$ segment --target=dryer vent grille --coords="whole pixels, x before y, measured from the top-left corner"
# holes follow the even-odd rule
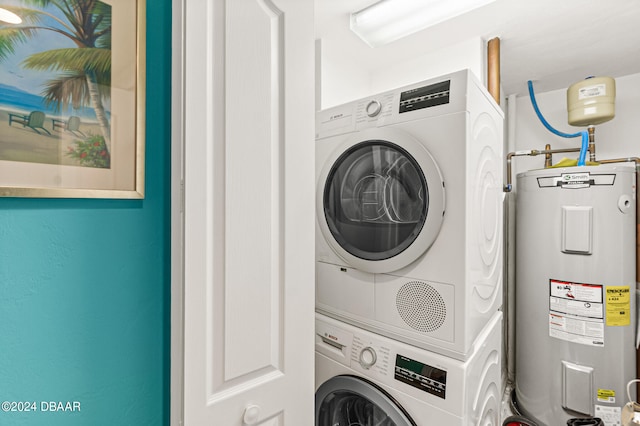
[[[398,312],[406,324],[417,331],[428,333],[436,330],[442,326],[445,321],[447,312],[445,302],[439,292],[427,283],[418,281],[411,281],[403,285],[399,290],[396,297],[396,304]]]

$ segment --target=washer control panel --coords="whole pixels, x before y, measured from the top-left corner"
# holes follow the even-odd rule
[[[376,364],[377,358],[377,354],[374,348],[366,347],[360,351],[359,362],[363,368],[368,369]]]
[[[418,389],[444,399],[446,398],[447,372],[443,370],[397,353],[395,363],[395,371],[394,378],[399,381],[405,383]]]
[[[382,108],[382,105],[380,101],[376,100],[372,100],[367,104],[366,108],[366,112],[369,117],[373,117],[377,116],[380,112]]]
[[[375,340],[358,335],[354,335],[352,343],[352,353],[351,351],[352,366],[358,366],[364,370],[368,370],[373,373],[384,375],[394,374],[390,365],[390,357],[391,349]]]
[[[448,372],[433,365],[399,353],[383,343],[364,334],[354,334],[351,349],[351,366],[369,375],[384,376],[390,381],[399,381],[419,390],[430,394],[442,399],[446,399],[447,381]]]

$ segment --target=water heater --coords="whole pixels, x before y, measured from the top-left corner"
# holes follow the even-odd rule
[[[626,401],[626,383],[636,377],[635,332],[636,328],[635,301],[636,286],[635,273],[636,179],[634,166],[625,164],[533,170],[517,176],[516,213],[516,399],[522,412],[542,425],[552,426],[565,425],[570,418],[595,416],[601,418],[606,426],[619,426],[621,410]]]

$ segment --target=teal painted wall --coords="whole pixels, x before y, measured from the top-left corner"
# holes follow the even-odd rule
[[[144,200],[61,200],[0,198],[0,401],[36,402],[37,412],[21,413],[0,411],[0,425],[94,426],[169,425],[170,319],[170,184],[171,0],[147,0],[147,59],[146,196]],[[80,412],[42,412],[42,402],[80,402]]]

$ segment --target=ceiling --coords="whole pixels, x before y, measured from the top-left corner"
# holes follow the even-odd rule
[[[588,76],[605,76],[618,77],[640,72],[640,2],[636,0],[497,0],[493,3],[379,48],[370,48],[349,30],[349,14],[372,4],[376,0],[316,0],[316,37],[339,42],[344,60],[358,61],[371,70],[380,66],[381,61],[402,61],[456,44],[479,36],[486,40],[496,37],[500,37],[502,91],[504,95],[525,94],[527,80],[535,81],[537,93],[564,88]]]

